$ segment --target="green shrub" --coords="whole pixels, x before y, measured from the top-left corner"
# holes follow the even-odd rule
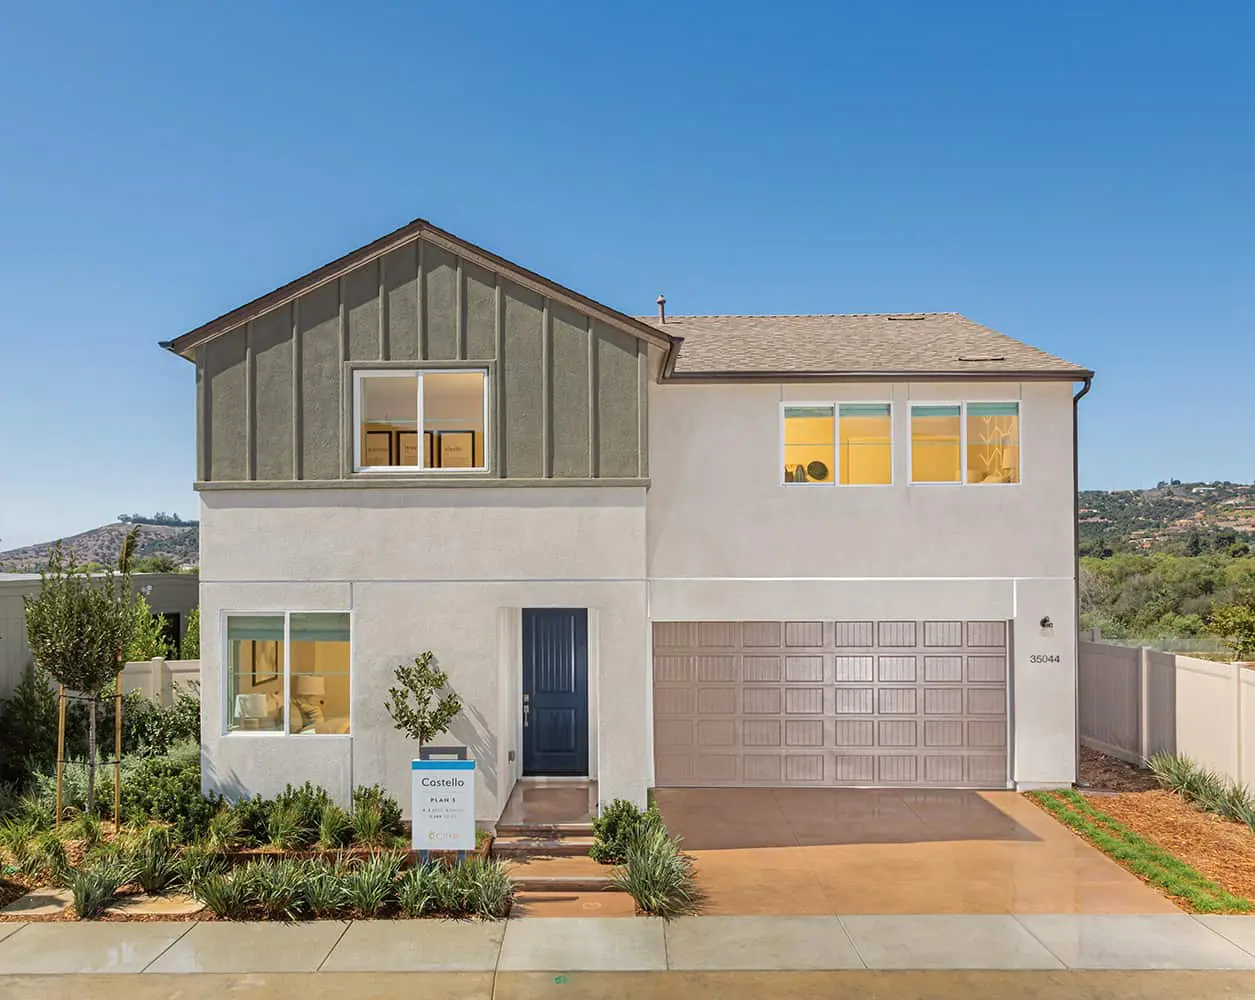
[[[454,866],[451,870],[464,886],[468,913],[486,917],[499,918],[507,916],[514,894],[514,884],[508,873],[506,864],[498,860],[487,860],[473,856],[462,864]]]
[[[309,867],[304,888],[304,903],[310,915],[316,918],[326,918],[338,916],[345,910],[347,903],[343,874],[343,867],[340,863],[315,862]]]
[[[200,702],[197,685],[192,685],[190,691],[177,690],[173,705],[166,707],[153,702],[138,692],[128,695],[124,711],[123,734],[123,755],[167,756],[175,746],[185,743],[200,743]],[[112,753],[112,743],[108,743],[108,752]]]
[[[241,799],[230,805],[230,811],[238,820],[238,836],[241,842],[253,846],[259,846],[269,841],[269,818],[274,806],[273,802],[258,795],[250,799]]]
[[[397,887],[397,896],[403,915],[414,917],[437,915],[452,917],[480,916],[498,918],[507,915],[514,894],[514,885],[507,872],[506,865],[499,861],[473,858],[463,863],[451,866],[439,862],[416,866],[406,871]]]
[[[231,808],[221,808],[210,818],[205,837],[206,845],[217,851],[227,851],[237,849],[242,839],[243,816]]]
[[[420,917],[436,913],[441,896],[441,883],[444,878],[444,865],[427,863],[413,866],[404,873],[397,888],[397,894],[402,914],[408,917]]]
[[[0,860],[6,860],[17,869],[23,869],[28,862],[33,842],[39,830],[38,825],[28,818],[19,815],[7,818],[0,825]]]
[[[276,804],[270,813],[267,826],[267,843],[271,846],[284,850],[297,850],[308,846],[316,834],[316,827],[312,829],[306,824],[306,819],[299,806],[288,803],[282,805]]]
[[[1187,756],[1179,754],[1157,754],[1148,759],[1148,765],[1159,784],[1203,810],[1215,813],[1235,822],[1243,823],[1255,831],[1255,804],[1246,786],[1228,781],[1213,771],[1202,768]]]
[[[334,804],[330,796],[325,789],[306,781],[303,785],[294,788],[291,784],[287,784],[284,791],[275,796],[274,805],[276,809],[283,808],[291,809],[302,827],[306,829],[312,837],[316,836],[322,814],[327,807]]]
[[[637,832],[646,827],[663,826],[660,814],[652,807],[643,812],[631,802],[617,798],[604,807],[598,817],[593,821],[594,843],[589,853],[594,860],[604,864],[623,864],[626,860],[627,847]]]
[[[627,843],[625,865],[612,876],[612,884],[631,895],[640,911],[667,919],[696,911],[700,900],[695,881],[692,860],[680,850],[678,843],[660,823],[642,823]]]
[[[199,896],[199,889],[207,879],[215,875],[225,873],[229,867],[227,860],[220,852],[205,844],[196,844],[185,847],[178,855],[175,862],[176,875],[174,884],[183,891]]]
[[[353,812],[355,812],[365,803],[373,803],[378,809],[380,820],[380,828],[383,833],[394,836],[402,833],[402,812],[397,800],[379,785],[359,786],[354,789],[352,797]]]
[[[127,853],[127,861],[135,873],[135,880],[147,894],[162,894],[178,881],[179,875],[175,846],[169,830],[165,827],[153,826],[142,830],[136,842]]]
[[[67,883],[72,895],[74,908],[80,918],[89,919],[97,915],[111,903],[120,887],[133,880],[134,871],[119,860],[110,858],[93,865],[69,869]]]
[[[286,858],[271,862],[259,860],[249,862],[245,867],[254,870],[242,874],[244,878],[251,881],[253,888],[253,901],[264,915],[272,919],[296,920],[302,916],[305,908],[307,873],[306,865],[294,859]]]
[[[246,865],[233,870],[212,872],[199,880],[194,889],[195,896],[201,900],[212,913],[223,919],[239,919],[247,915],[255,900],[255,872]]]
[[[334,849],[347,846],[352,838],[353,830],[352,817],[343,809],[333,802],[325,807],[320,818],[318,832],[318,846],[324,849]]]
[[[0,702],[0,782],[11,784],[20,790],[28,785],[33,774],[51,768],[56,760],[57,696],[47,673],[36,667],[25,672],[10,697]]]
[[[56,885],[64,885],[70,869],[64,842],[55,832],[48,830],[37,834],[31,843],[28,864],[23,873],[37,881],[46,881]]]
[[[397,876],[404,858],[401,854],[390,852],[379,852],[357,863],[346,871],[343,877],[343,885],[347,904],[361,917],[373,917],[383,911],[395,898]]]
[[[141,759],[128,779],[123,782],[122,803],[124,820],[135,823],[156,821],[170,825],[179,839],[186,842],[194,840],[206,831],[212,818],[222,807],[222,799],[216,795],[202,796],[199,748],[195,748],[195,755],[189,752],[184,755]]]
[[[198,660],[200,656],[200,610],[198,606],[191,610],[188,616],[183,637],[179,649],[179,658],[183,660]]]
[[[356,807],[352,815],[352,830],[354,843],[364,846],[383,846],[388,837],[383,828],[383,820],[378,804],[373,802],[363,802]]]

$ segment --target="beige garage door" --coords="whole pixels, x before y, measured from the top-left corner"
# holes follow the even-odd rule
[[[894,621],[821,621],[663,622],[653,624],[655,781],[659,787],[763,785],[914,785],[945,787],[1006,787],[1007,778],[1007,623],[1003,621]]]

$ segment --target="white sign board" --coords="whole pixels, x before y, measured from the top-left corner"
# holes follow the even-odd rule
[[[473,851],[476,846],[474,795],[475,779],[475,762],[467,760],[412,760],[412,848],[416,851]]]

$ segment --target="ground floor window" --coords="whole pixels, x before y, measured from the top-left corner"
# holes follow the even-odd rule
[[[350,679],[350,615],[346,612],[293,612],[260,614],[229,613],[226,623],[226,731],[231,732],[264,732],[295,735],[349,733]]]

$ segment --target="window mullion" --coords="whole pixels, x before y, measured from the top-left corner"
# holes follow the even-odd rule
[[[290,612],[284,612],[284,681],[283,685],[284,695],[283,709],[284,715],[284,728],[283,733],[285,737],[290,734],[290,712],[291,694],[290,671],[290,654],[291,650],[290,633]]]
[[[425,424],[423,400],[424,373],[420,370],[415,372],[416,378],[416,446],[418,466],[420,470],[426,469]]]
[[[960,484],[968,485],[967,430],[967,404],[964,400],[960,405]]]

